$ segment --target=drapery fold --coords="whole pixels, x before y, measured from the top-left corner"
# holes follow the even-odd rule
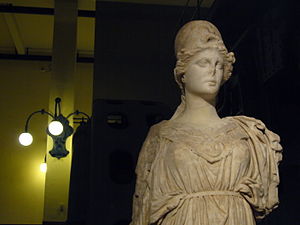
[[[205,156],[202,146],[207,146],[209,142],[201,142],[202,133],[197,130],[177,125],[171,121],[164,121],[151,128],[141,150],[136,171],[137,175],[136,188],[133,201],[133,213],[131,225],[148,225],[152,224],[175,225],[206,225],[214,221],[214,225],[228,225],[255,224],[253,217],[262,218],[278,206],[278,193],[277,186],[279,182],[278,164],[282,158],[281,153],[282,149],[279,143],[279,136],[268,130],[262,122],[253,118],[242,116],[227,117],[228,125],[224,131],[228,137],[216,136],[213,141],[224,143],[224,152],[216,148],[217,153],[211,154],[218,156],[219,161],[215,161]],[[186,197],[196,192],[200,192],[219,191],[236,193],[242,197],[227,195],[206,195],[195,198]],[[187,172],[182,172],[186,166],[182,159],[195,163],[187,166]],[[220,213],[213,218],[209,214],[209,208]],[[195,223],[187,221],[191,214]],[[202,177],[214,177],[206,181]],[[180,216],[176,223],[176,214]],[[179,219],[182,224],[178,223]]]

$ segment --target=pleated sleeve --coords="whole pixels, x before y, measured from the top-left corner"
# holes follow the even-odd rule
[[[252,207],[256,218],[260,219],[269,213],[278,206],[279,202],[278,195],[279,173],[278,167],[279,163],[282,159],[282,148],[280,144],[280,137],[276,134],[266,128],[265,124],[259,120],[250,117],[242,116],[237,116],[232,118],[234,118],[242,128],[249,136],[248,142],[250,147],[251,158],[250,173],[250,178],[245,182],[245,186],[240,191]]]

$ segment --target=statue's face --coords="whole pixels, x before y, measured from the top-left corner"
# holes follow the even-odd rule
[[[185,73],[182,78],[182,83],[184,84],[185,92],[190,94],[199,96],[205,99],[215,98],[219,90],[221,83],[223,79],[224,61],[223,57],[217,49],[213,48],[208,48],[198,53],[192,57],[188,65]]]

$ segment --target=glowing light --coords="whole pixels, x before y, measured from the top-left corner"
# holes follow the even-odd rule
[[[33,143],[33,138],[31,134],[29,133],[25,133],[27,132],[20,134],[19,139],[20,144],[24,146],[28,146],[31,145],[32,141]]]
[[[40,171],[44,173],[46,173],[47,169],[47,163],[44,162],[40,164]]]
[[[63,131],[63,126],[61,122],[57,121],[53,121],[49,124],[48,128],[49,132],[53,135],[56,136],[60,135]]]

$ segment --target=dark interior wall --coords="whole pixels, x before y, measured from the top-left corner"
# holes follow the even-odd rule
[[[237,60],[234,66],[232,81],[237,80],[240,87],[240,100],[242,103],[242,113],[246,115],[255,117],[264,121],[266,125],[281,136],[283,145],[289,145],[296,142],[299,133],[298,129],[300,125],[299,115],[300,105],[298,92],[300,87],[299,45],[300,35],[299,29],[300,13],[299,2],[288,0],[278,0],[254,1],[248,5],[243,5],[237,1],[233,0],[228,0],[226,4],[220,4],[212,20],[223,32],[224,39],[227,40],[228,46],[235,54]],[[300,164],[300,156],[295,145],[290,149],[286,150],[284,164]],[[229,93],[231,87],[235,88],[235,85],[231,85],[229,80]],[[237,8],[233,8],[235,2]],[[227,108],[233,107],[227,104]]]
[[[182,7],[149,5],[129,4],[97,2],[96,40],[96,56],[94,86],[94,99],[118,99],[147,100],[163,102],[173,109],[178,105],[180,98],[180,93],[174,80],[173,75],[173,70],[175,63],[173,44],[176,32],[179,27],[179,21],[182,11]],[[194,9],[187,9],[187,14],[189,17]]]
[[[251,116],[259,118],[278,132],[278,123],[284,121],[281,109],[285,109],[284,114],[294,114],[299,107],[298,101],[295,93],[299,83],[299,53],[299,21],[300,17],[299,2],[291,0],[269,0],[261,1],[257,0],[247,3],[235,0],[228,0],[224,1],[216,1],[214,13],[210,20],[218,27],[229,50],[235,53],[236,61],[234,68],[232,79],[234,81],[238,80],[240,88],[240,95],[242,103],[242,113]],[[230,88],[234,82],[229,81]],[[289,105],[288,109],[284,106],[285,104]],[[288,118],[295,118],[295,116]]]

